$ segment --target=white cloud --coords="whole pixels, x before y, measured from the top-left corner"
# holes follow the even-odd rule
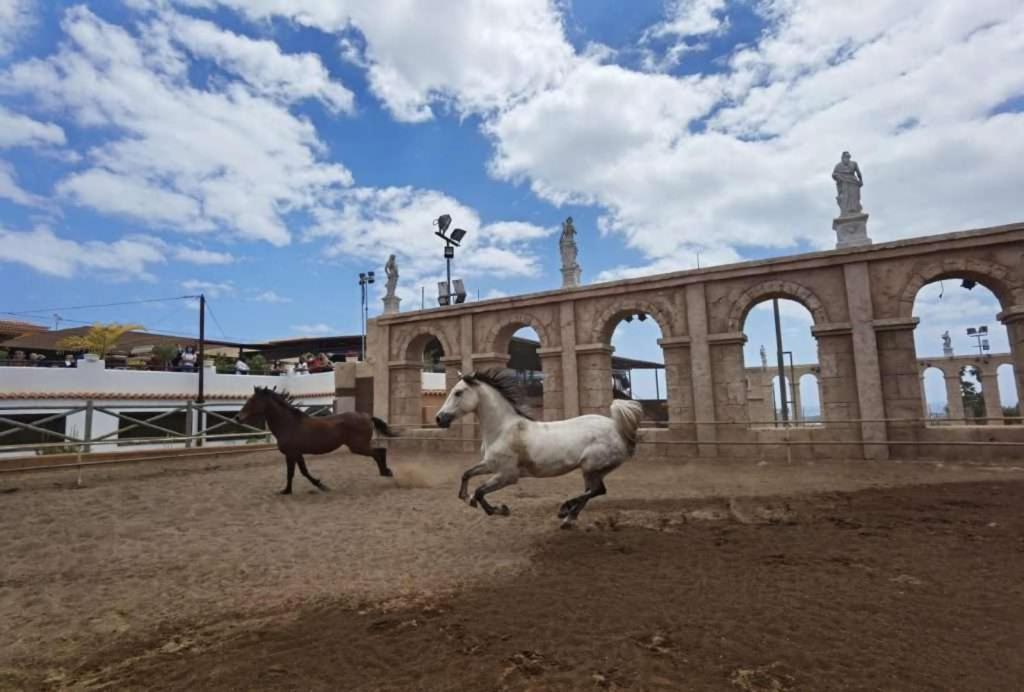
[[[0,57],[5,56],[13,50],[18,42],[36,21],[36,0],[0,0]]]
[[[676,36],[681,37],[699,36],[723,31],[728,26],[728,21],[724,14],[727,0],[673,0],[668,3],[666,20],[645,32],[646,37]]]
[[[186,246],[179,246],[172,249],[173,257],[178,260],[192,264],[203,265],[223,265],[235,263],[235,257],[229,253],[213,251],[201,248]]]
[[[4,161],[0,160],[0,199],[7,199],[22,206],[37,207],[43,206],[45,202],[43,199],[21,188],[17,182],[14,167]]]
[[[71,113],[80,127],[96,129],[106,139],[88,153],[91,167],[64,180],[57,189],[76,201],[103,212],[128,216],[153,225],[193,231],[229,230],[242,237],[286,245],[291,235],[283,219],[286,214],[316,206],[331,189],[351,184],[351,174],[340,164],[321,161],[322,145],[311,123],[237,82],[213,83],[205,90],[190,86],[184,57],[169,44],[157,17],[137,35],[102,20],[80,5],[66,11],[61,25],[68,39],[54,56],[17,63],[0,75],[0,90],[34,96],[44,108]]]
[[[0,262],[9,262],[22,264],[42,273],[63,278],[72,278],[83,272],[114,281],[133,279],[153,280],[147,265],[163,263],[165,259],[158,248],[144,240],[127,238],[109,243],[97,241],[80,242],[59,237],[46,227],[23,232],[0,229]]]
[[[825,3],[781,0],[757,5],[769,17],[770,27],[757,42],[733,55],[724,74],[682,77],[637,73],[612,65],[581,62],[561,83],[496,115],[486,124],[496,150],[491,172],[502,180],[527,181],[538,195],[555,203],[575,201],[603,206],[602,229],[619,235],[657,266],[700,247],[709,254],[742,253],[745,245],[789,248],[799,241],[824,249],[835,244],[830,222],[836,212],[831,170],[845,148],[853,151],[865,174],[864,205],[872,216],[868,230],[876,241],[1008,221],[1019,217],[1018,162],[1024,158],[1024,113],[993,113],[1000,105],[1024,94],[1024,72],[1004,67],[1024,61],[1024,6],[1010,0],[977,3],[885,1],[845,13]]]
[[[0,148],[23,146],[35,147],[49,145],[62,145],[66,142],[64,131],[57,125],[50,123],[44,123],[14,112],[0,105]]]
[[[295,325],[291,327],[292,331],[299,336],[317,336],[331,334],[337,334],[339,331],[324,323],[317,323],[315,324],[305,324]]]
[[[185,280],[181,285],[184,289],[193,293],[201,293],[206,295],[211,298],[218,298],[234,294],[236,289],[232,281],[218,282],[214,282],[195,279]]]
[[[261,302],[273,304],[283,304],[293,302],[292,299],[282,296],[271,290],[260,292],[252,297],[250,300],[257,302]]]
[[[225,0],[184,0],[183,4],[216,4],[231,7],[253,20],[278,16],[331,33],[342,33],[355,27],[365,38],[365,51],[358,55],[351,40],[344,44],[344,53],[350,61],[367,65],[371,88],[398,120],[414,122],[433,118],[435,104],[450,105],[461,113],[489,111],[533,94],[555,82],[573,60],[573,50],[565,40],[560,16],[552,0],[483,0],[445,4],[443,10],[431,3],[405,3],[399,11],[393,4],[377,2],[304,0],[279,1]]]
[[[195,56],[213,60],[222,68],[238,75],[258,94],[286,103],[309,98],[319,99],[333,111],[351,113],[354,108],[354,94],[338,82],[332,81],[319,56],[309,53],[294,55],[284,54],[275,42],[268,40],[256,40],[224,30],[211,22],[167,12],[162,18],[171,36]]]
[[[332,206],[315,210],[316,223],[308,232],[309,237],[329,239],[329,256],[361,257],[367,268],[379,267],[381,275],[386,258],[393,253],[397,255],[400,275],[398,295],[409,302],[420,302],[420,287],[426,286],[431,294],[438,280],[444,279],[445,267],[442,255],[443,244],[433,233],[432,220],[446,213],[452,216],[452,225],[469,231],[453,262],[453,275],[467,280],[480,277],[499,278],[521,277],[530,278],[540,275],[539,259],[526,247],[525,241],[550,235],[551,230],[525,223],[498,222],[484,227],[477,212],[442,192],[405,187],[377,188],[358,188],[340,193]]]

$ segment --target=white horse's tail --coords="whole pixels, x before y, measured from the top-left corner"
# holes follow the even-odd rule
[[[611,417],[615,423],[617,431],[626,443],[630,454],[634,452],[637,442],[637,432],[640,426],[643,410],[639,402],[628,400],[614,400],[611,404]]]

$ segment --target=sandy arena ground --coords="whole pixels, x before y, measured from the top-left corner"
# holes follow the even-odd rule
[[[473,458],[428,458],[392,453],[396,479],[378,478],[373,461],[341,453],[311,460],[311,470],[330,486],[330,493],[317,493],[299,476],[292,497],[277,496],[285,470],[277,453],[87,469],[80,488],[73,470],[0,476],[0,689],[593,690],[1021,690],[1024,668],[1024,468],[1009,466],[873,463],[631,462],[608,478],[609,496],[592,501],[575,531],[559,531],[555,513],[562,500],[581,491],[580,476],[526,481],[494,496],[512,508],[511,518],[489,518],[456,500],[457,478]]]

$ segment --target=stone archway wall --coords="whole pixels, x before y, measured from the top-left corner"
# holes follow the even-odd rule
[[[982,259],[955,257],[927,263],[916,263],[900,294],[898,304],[898,316],[905,318],[912,317],[914,304],[918,294],[925,285],[944,279],[950,278],[975,280],[990,290],[997,297],[1004,309],[1016,304],[1024,304],[1024,287],[1019,276],[1015,276],[1014,272],[1002,264]]]
[[[823,303],[811,289],[794,281],[773,279],[762,282],[745,290],[734,298],[728,321],[728,332],[742,332],[746,316],[759,303],[772,298],[791,299],[803,305],[811,314],[816,325],[830,322],[827,311]]]
[[[674,455],[696,453],[705,456],[785,455],[782,430],[750,430],[747,414],[742,325],[748,311],[756,303],[772,296],[797,300],[812,313],[819,352],[821,403],[827,423],[824,428],[789,430],[789,440],[809,443],[791,450],[798,456],[886,459],[890,456],[952,458],[964,451],[943,441],[965,440],[963,427],[929,428],[923,425],[920,378],[913,346],[913,300],[919,287],[935,279],[963,275],[991,288],[1004,304],[999,319],[1007,326],[1019,392],[1024,386],[1024,223],[1007,226],[653,276],[382,316],[372,321],[368,342],[375,375],[375,410],[402,403],[398,389],[415,387],[409,355],[413,340],[424,334],[436,335],[445,351],[446,372],[472,369],[474,364],[503,356],[495,352],[520,325],[531,325],[544,343],[540,353],[544,370],[558,386],[550,397],[545,386],[545,416],[549,405],[560,419],[586,412],[607,413],[611,330],[619,317],[630,312],[648,313],[662,329],[673,424],[668,430],[646,431],[641,449]],[[988,426],[984,439],[1024,442],[1024,426]],[[974,458],[994,457],[1005,449],[970,448]],[[890,445],[890,441],[928,444],[924,447]],[[443,439],[455,431],[431,431]],[[469,441],[459,449],[479,448]]]

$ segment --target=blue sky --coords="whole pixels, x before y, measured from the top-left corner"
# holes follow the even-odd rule
[[[359,331],[358,271],[381,271],[388,254],[398,253],[404,309],[415,308],[443,272],[440,243],[430,235],[430,220],[445,211],[471,234],[454,267],[475,297],[508,295],[558,287],[557,225],[571,214],[578,230],[585,282],[694,267],[699,252],[705,265],[832,247],[833,189],[829,174],[841,150],[850,149],[866,174],[864,201],[875,241],[1020,220],[1019,162],[1024,154],[1024,73],[1006,67],[1024,62],[1024,10],[1017,1],[882,0],[839,11],[809,0],[560,0],[496,0],[438,5],[338,0],[106,0],[94,2],[0,0],[0,308],[16,313],[50,307],[207,293],[215,313],[211,333],[246,340]],[[127,320],[169,332],[194,333],[195,306],[183,302],[61,313],[65,320]],[[619,351],[639,357],[658,357],[653,336],[631,326],[616,337]],[[797,310],[786,317],[797,359],[813,359],[813,344]],[[750,350],[771,341],[770,314],[754,311]],[[935,300],[925,310],[941,325],[963,317]],[[380,310],[380,293],[372,295],[371,316]]]

